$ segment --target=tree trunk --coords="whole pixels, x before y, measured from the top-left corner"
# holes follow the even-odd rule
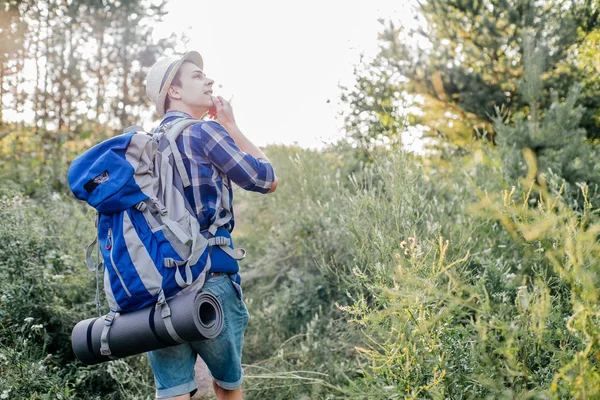
[[[4,63],[0,61],[0,126],[3,125],[3,103],[2,99],[4,94],[4,84],[3,86],[4,78]]]
[[[123,104],[123,108],[120,112],[121,129],[129,125],[129,117],[126,108],[130,103],[129,96],[128,83],[130,71],[130,67],[127,58],[127,52],[124,53],[125,57],[123,67],[123,78],[121,92],[122,90],[122,95],[121,100]]]
[[[98,38],[97,40],[98,44],[97,59],[98,66],[97,73],[97,81],[98,79],[96,94],[96,118],[97,122],[98,122],[103,106],[104,101],[103,96],[103,89],[104,83],[102,71],[102,64],[103,57],[102,50],[104,43],[104,28],[102,28],[98,34]]]
[[[63,112],[63,106],[65,94],[65,87],[64,83],[65,73],[65,60],[64,51],[66,46],[66,42],[62,42],[62,49],[59,49],[60,53],[59,59],[60,59],[58,82],[59,91],[57,119],[58,117],[58,132],[62,131],[64,125]],[[60,139],[60,135],[56,135],[57,141],[57,145]]]
[[[119,110],[119,119],[121,123],[121,128],[128,126],[128,116],[125,107],[130,103],[129,97],[128,82],[129,80],[130,68],[128,56],[129,55],[130,35],[130,27],[125,18],[125,30],[122,37],[123,43],[121,55],[123,70],[122,74],[121,93],[120,100],[123,104],[123,108]]]
[[[46,132],[45,127],[48,121],[48,99],[50,82],[49,81],[49,70],[50,48],[50,36],[51,32],[50,27],[50,9],[48,9],[46,20],[46,24],[45,51],[45,56],[46,62],[44,74],[43,101],[42,100],[43,110],[41,121],[44,128],[44,135]]]
[[[66,137],[69,141],[71,134],[71,125],[73,117],[74,110],[73,105],[74,98],[73,97],[73,81],[74,77],[70,75],[66,75],[65,80],[69,82],[68,88],[65,89],[66,93]],[[70,23],[67,31],[68,35],[66,41],[65,46],[69,45],[69,50],[66,56],[68,61],[66,71],[73,71],[70,64],[74,61],[73,58],[73,33]],[[71,19],[71,23],[73,22]]]
[[[34,117],[33,121],[34,127],[34,131],[37,136],[38,132],[38,119],[39,113],[38,111],[39,103],[40,77],[39,58],[38,56],[40,44],[41,28],[41,15],[38,8],[37,20],[38,22],[38,28],[37,32],[35,36],[33,57],[34,57],[36,69],[35,75],[36,74],[33,103]],[[44,150],[42,145],[41,153],[42,155],[42,160],[44,157]]]

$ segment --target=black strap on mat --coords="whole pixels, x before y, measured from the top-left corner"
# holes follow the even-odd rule
[[[149,319],[149,325],[151,329],[152,332],[158,341],[166,345],[172,345],[172,343],[170,343],[161,338],[158,334],[155,327],[154,319],[155,311],[156,311],[155,307],[150,308]]]
[[[92,331],[94,323],[101,317],[97,317],[92,320],[88,325],[86,333],[87,345],[89,353],[89,354],[93,355],[95,359],[102,362],[103,361],[101,358],[97,357],[95,353],[93,352],[92,339]]]

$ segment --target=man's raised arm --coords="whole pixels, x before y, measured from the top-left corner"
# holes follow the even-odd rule
[[[257,158],[262,159],[269,161],[266,155],[243,134],[235,122],[230,122],[223,126],[231,136],[234,141],[239,148],[243,151]],[[278,183],[278,180],[275,174],[273,184],[271,188],[267,193],[271,193],[275,191]]]
[[[265,160],[270,166],[270,162],[265,154],[244,135],[236,124],[231,105],[224,99],[220,96],[212,96],[213,100],[214,108],[209,111],[209,116],[217,118],[219,122],[229,134],[234,143],[233,147],[237,148],[243,152],[248,154],[255,158]],[[270,189],[266,193],[271,193],[275,191],[278,183],[278,180],[273,171],[273,180]],[[231,178],[235,183],[235,179]]]

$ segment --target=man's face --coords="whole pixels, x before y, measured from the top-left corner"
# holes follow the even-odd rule
[[[194,64],[186,61],[180,68],[180,77],[181,87],[173,85],[169,88],[169,94],[172,97],[181,101],[189,107],[197,109],[207,109],[213,106],[212,95],[212,86],[214,81],[206,76],[200,68]]]

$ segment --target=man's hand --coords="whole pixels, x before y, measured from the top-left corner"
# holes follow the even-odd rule
[[[210,118],[215,119],[223,126],[230,126],[235,124],[235,119],[231,105],[225,99],[220,96],[211,96],[213,101],[213,107],[209,108],[208,114]]]

